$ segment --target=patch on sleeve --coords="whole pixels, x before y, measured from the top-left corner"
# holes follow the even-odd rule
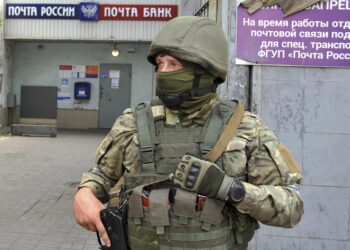
[[[287,148],[283,145],[277,145],[271,141],[267,142],[265,142],[264,145],[267,149],[271,157],[275,163],[276,164],[281,176],[282,180],[285,184],[300,183],[302,178],[300,168],[293,156]]]

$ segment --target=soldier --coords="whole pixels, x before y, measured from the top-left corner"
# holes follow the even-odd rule
[[[125,189],[133,191],[128,198],[128,236],[131,249],[246,249],[260,222],[269,225],[288,228],[297,225],[303,214],[303,201],[297,189],[302,177],[296,169],[296,164],[289,153],[281,147],[276,137],[255,114],[242,111],[242,116],[238,121],[236,131],[221,136],[226,130],[226,126],[239,111],[238,101],[221,101],[216,93],[217,86],[225,80],[227,72],[227,42],[221,29],[212,20],[193,16],[175,18],[167,23],[151,44],[148,55],[148,60],[155,65],[157,99],[152,100],[149,104],[142,103],[133,109],[127,109],[116,121],[109,133],[102,142],[97,152],[95,166],[83,174],[79,188],[74,197],[73,208],[77,223],[89,230],[99,232],[108,247],[110,241],[98,214],[108,200],[108,192],[125,177]],[[221,150],[217,150],[217,144],[221,144]]]

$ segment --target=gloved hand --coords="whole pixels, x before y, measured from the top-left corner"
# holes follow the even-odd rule
[[[246,0],[241,3],[245,8],[248,8],[248,13],[251,14],[252,14],[261,8],[264,7],[272,6],[278,4],[280,0]]]
[[[183,189],[201,194],[211,198],[216,198],[220,200],[225,200],[234,205],[242,201],[245,195],[245,191],[242,183],[229,176],[215,164],[211,162],[199,159],[189,155],[184,155],[181,162],[177,167],[175,174],[170,174],[170,178],[176,186],[180,187]]]

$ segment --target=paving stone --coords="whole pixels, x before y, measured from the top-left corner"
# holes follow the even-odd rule
[[[0,138],[0,188],[3,192],[0,192],[0,250],[78,250],[99,249],[95,234],[87,231],[76,224],[72,211],[72,198],[75,191],[75,186],[80,179],[81,173],[86,171],[93,165],[96,149],[108,131],[80,131],[58,131],[57,138],[41,137],[10,136]]]

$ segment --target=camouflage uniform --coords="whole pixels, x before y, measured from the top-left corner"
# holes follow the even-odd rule
[[[224,168],[227,175],[234,177],[246,175],[247,181],[243,183],[246,190],[245,199],[235,207],[241,213],[248,214],[253,218],[265,224],[282,227],[292,227],[298,223],[303,213],[303,201],[295,187],[301,180],[301,175],[297,173],[291,173],[279,152],[277,139],[271,130],[264,125],[260,118],[250,112],[246,112],[235,135],[231,140],[223,154]],[[139,145],[137,135],[137,129],[132,109],[126,109],[123,114],[116,121],[111,130],[99,146],[96,156],[96,164],[88,173],[84,173],[79,187],[90,187],[98,198],[102,201],[107,201],[110,188],[114,186],[122,176],[124,171],[135,172],[139,156]],[[219,102],[215,99],[198,111],[190,114],[182,120],[183,125],[192,127],[203,126],[214,106]],[[166,108],[164,120],[171,123],[177,120],[177,114]]]

